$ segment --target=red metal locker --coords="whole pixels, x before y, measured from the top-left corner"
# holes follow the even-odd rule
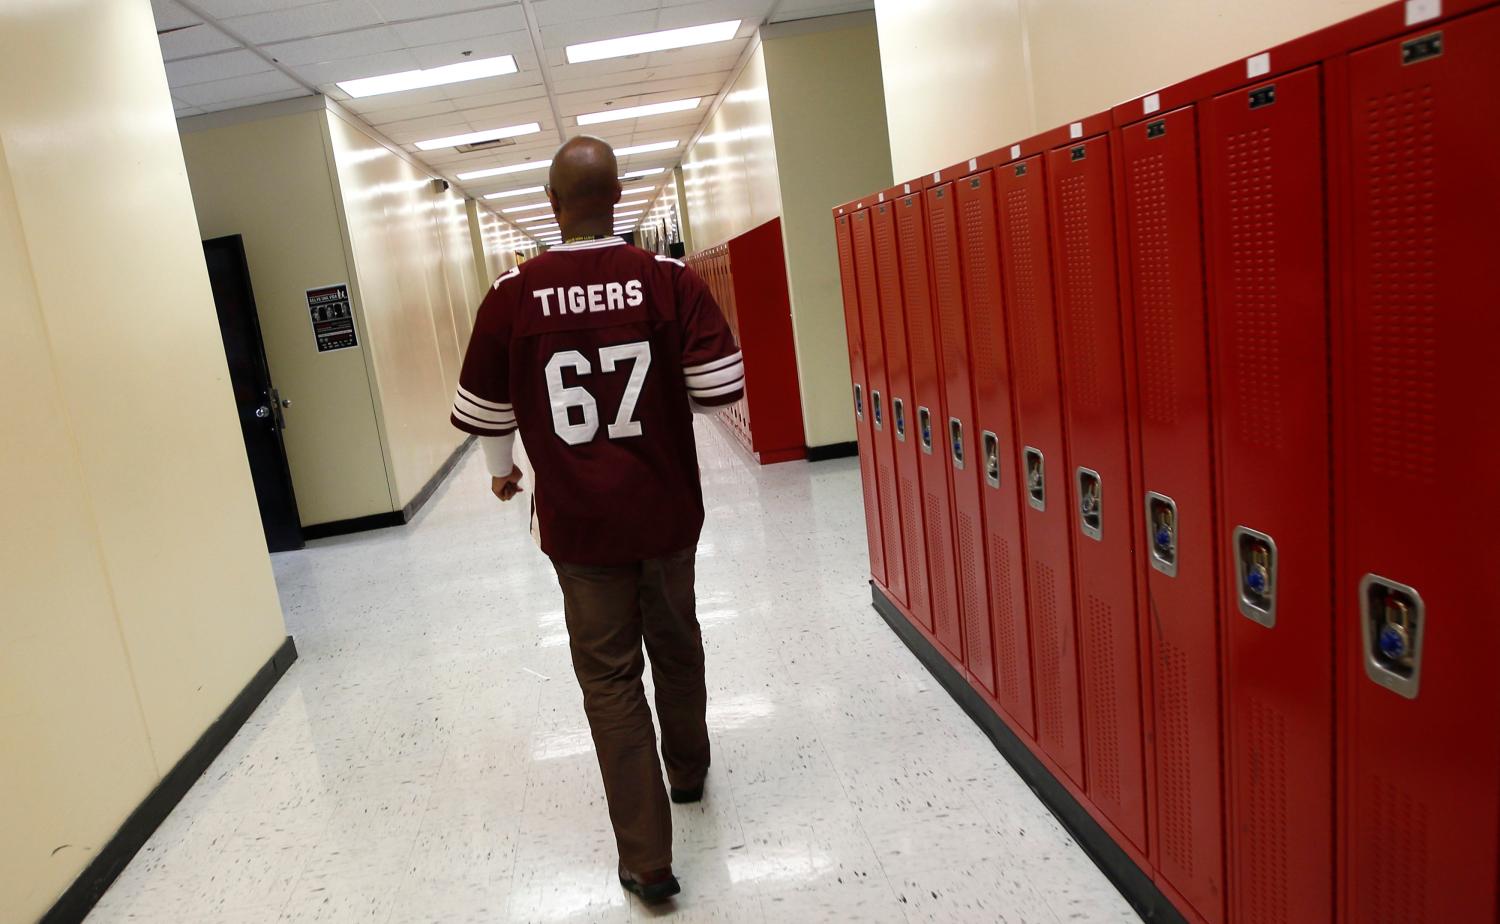
[[[1023,537],[1019,509],[1023,488],[1015,439],[1012,386],[1001,283],[1001,262],[992,171],[983,171],[955,182],[959,235],[975,403],[975,476],[982,480],[983,518],[960,511],[958,522],[960,547],[975,546],[975,562],[987,562],[987,573],[976,573],[973,585],[965,588],[965,574],[960,570],[960,587],[982,601],[987,584],[990,622],[994,633],[999,704],[1028,736],[1035,737]]]
[[[1313,923],[1333,920],[1334,659],[1331,584],[1329,396],[1320,70],[1315,66],[1219,96],[1203,108],[1203,141],[1211,324],[1214,346],[1221,575],[1220,620],[1223,634],[1227,731],[1228,828],[1233,920]]]
[[[875,473],[874,441],[868,406],[868,393],[864,352],[863,318],[860,307],[853,253],[851,217],[848,213],[836,217],[836,237],[840,268],[845,320],[850,363],[859,457],[871,572],[874,579],[884,587],[886,580],[884,546],[880,517],[879,495]]]
[[[884,588],[900,607],[907,608],[906,569],[900,522],[898,513],[893,426],[889,419],[890,391],[887,381],[887,368],[869,207],[854,212],[851,221],[853,252],[864,344],[864,355],[869,393],[867,397],[867,417],[871,426],[880,521],[885,563]]]
[[[1024,543],[1034,672],[1037,741],[1050,757],[1081,789],[1085,784],[1071,540],[1070,465],[1064,430],[1056,322],[1053,305],[1043,156],[1035,155],[996,169],[995,176],[1007,323],[1011,349],[1016,441],[1010,457],[1017,473]]]
[[[1341,556],[1338,583],[1341,667],[1346,676],[1341,724],[1348,741],[1346,921],[1359,924],[1438,924],[1497,921],[1500,859],[1500,689],[1495,677],[1500,630],[1495,591],[1500,542],[1490,521],[1500,506],[1500,419],[1493,409],[1495,349],[1500,340],[1500,285],[1494,269],[1500,250],[1500,176],[1492,157],[1500,134],[1500,10],[1491,9],[1417,31],[1348,56],[1342,93],[1330,93],[1331,128],[1348,146],[1343,182],[1343,316],[1337,330],[1339,363]]]
[[[1146,848],[1146,792],[1140,628],[1137,616],[1133,542],[1138,523],[1129,458],[1124,345],[1114,242],[1115,222],[1109,136],[1100,135],[1048,154],[1048,169],[1058,315],[1071,471],[1060,473],[1073,481],[1074,555],[1082,675],[1085,773],[1089,798],[1142,853]]]
[[[898,515],[906,573],[907,602],[912,616],[930,631],[933,625],[920,483],[917,414],[913,398],[903,298],[902,273],[894,216],[895,201],[887,198],[871,207],[879,300],[885,346],[888,414],[887,426],[893,441]]]
[[[951,505],[954,519],[957,555],[955,561],[966,664],[974,681],[991,696],[995,696],[995,671],[993,643],[985,584],[985,553],[977,535],[982,506],[980,492],[980,470],[984,463],[976,438],[967,330],[964,312],[964,281],[960,266],[960,241],[952,183],[927,190],[932,284],[944,379],[943,383],[947,420],[936,422],[951,468]]]
[[[933,634],[951,655],[962,660],[963,652],[957,591],[951,508],[949,503],[950,471],[943,433],[947,415],[933,314],[934,309],[928,267],[926,210],[921,192],[900,196],[894,208],[912,382],[913,418],[908,424],[915,436],[922,497],[921,515],[924,522]]]
[[[1137,347],[1142,479],[1146,492],[1141,527],[1147,552],[1146,585],[1152,625],[1160,870],[1169,885],[1210,924],[1224,920],[1225,909],[1220,697],[1210,408],[1195,115],[1190,106],[1121,129],[1133,322]]]

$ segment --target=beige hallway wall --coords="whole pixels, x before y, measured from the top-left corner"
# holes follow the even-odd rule
[[[0,383],[9,398],[0,408],[0,499],[8,518],[0,543],[0,855],[0,921],[32,921],[46,911],[152,788],[276,650],[285,634],[249,477],[150,6],[146,0],[77,0],[0,6],[0,210],[0,336],[5,344]]]
[[[1068,122],[1381,5],[1377,0],[1275,0],[1254,4],[1228,0],[1154,0],[1148,4],[1098,0],[876,0],[893,166],[896,178],[906,180]]]
[[[438,193],[427,173],[389,148],[344,114],[329,110],[326,121],[345,233],[354,270],[354,294],[365,328],[389,470],[398,508],[410,503],[460,443],[463,436],[448,423],[448,412],[470,326],[471,307],[456,294],[466,292],[463,277],[472,277],[472,245],[456,247],[448,225],[460,225],[467,236],[468,218],[456,189]]]
[[[891,166],[876,26],[873,14],[863,13],[800,21],[764,28],[762,35],[781,191],[784,241],[789,276],[806,439],[811,447],[855,440],[846,339],[832,207],[891,183]]]
[[[205,239],[237,233],[243,238],[272,377],[284,397],[291,400],[284,437],[301,521],[311,525],[389,512],[396,506],[389,484],[367,366],[368,338],[362,330],[358,348],[318,353],[306,302],[306,289],[353,281],[339,222],[324,133],[324,105],[312,99],[304,111],[222,124],[226,118],[206,117],[182,121],[182,142],[200,228]]]

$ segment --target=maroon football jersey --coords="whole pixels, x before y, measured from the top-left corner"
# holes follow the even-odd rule
[[[610,566],[658,557],[696,544],[704,516],[690,401],[709,408],[733,403],[743,395],[744,373],[739,350],[719,308],[702,279],[681,262],[630,246],[618,237],[558,246],[499,277],[481,305],[462,369],[451,420],[458,429],[484,436],[500,436],[518,429],[534,468],[533,505],[542,550],[557,561]]]

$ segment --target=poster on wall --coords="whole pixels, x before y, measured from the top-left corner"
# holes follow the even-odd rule
[[[337,284],[305,290],[318,353],[354,348],[358,345],[351,305],[346,284]]]

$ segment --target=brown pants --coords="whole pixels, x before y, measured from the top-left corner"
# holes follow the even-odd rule
[[[573,661],[598,757],[621,862],[634,873],[654,870],[671,865],[672,820],[657,753],[655,732],[641,680],[645,663],[641,644],[651,660],[657,715],[661,728],[661,755],[672,786],[691,789],[703,781],[710,762],[702,636],[695,612],[694,579],[695,547],[665,557],[612,568],[553,562],[562,592]]]

